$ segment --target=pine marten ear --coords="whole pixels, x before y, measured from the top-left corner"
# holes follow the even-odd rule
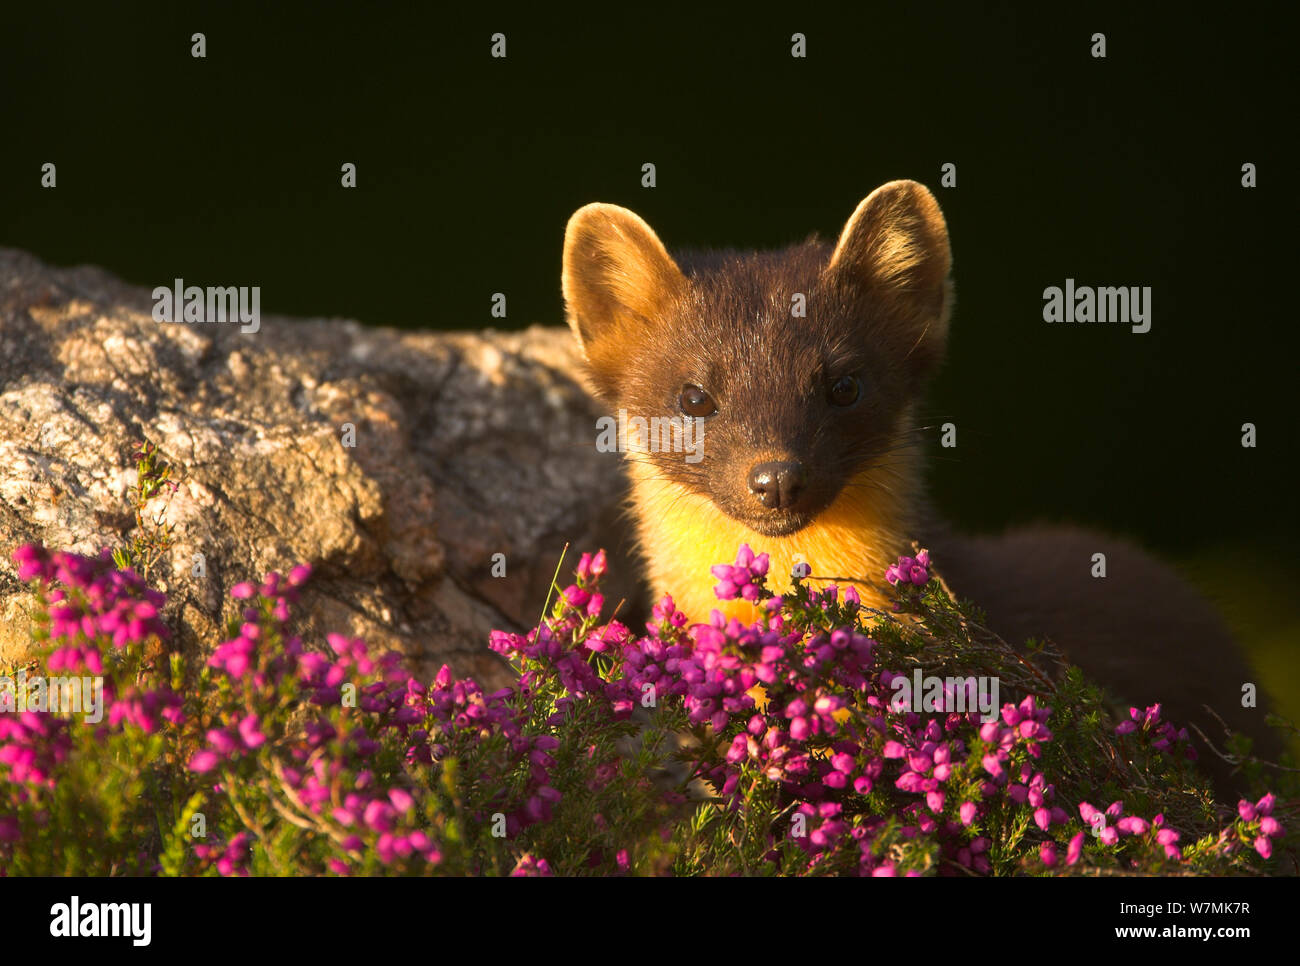
[[[645,338],[642,329],[647,328],[686,287],[686,279],[651,227],[633,212],[614,205],[595,203],[580,208],[568,221],[563,253],[562,286],[569,321],[589,361],[596,367],[602,345],[627,344],[623,339]]]
[[[854,286],[878,300],[881,314],[878,324],[895,329],[899,340],[908,344],[909,360],[926,369],[938,361],[945,345],[952,300],[950,247],[945,220],[934,196],[925,186],[910,180],[896,180],[880,186],[860,203],[843,229],[825,273],[828,278]]]

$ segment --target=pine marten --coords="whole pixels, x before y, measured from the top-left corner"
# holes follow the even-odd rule
[[[934,512],[923,493],[922,436],[914,415],[924,384],[943,358],[954,297],[946,222],[932,193],[914,181],[892,181],[860,202],[832,247],[815,239],[775,252],[702,252],[669,254],[654,231],[632,211],[608,204],[585,205],[569,219],[564,246],[562,282],[568,320],[582,348],[592,389],[612,412],[676,427],[703,426],[701,445],[689,454],[654,430],[629,433],[630,505],[653,593],[669,593],[692,620],[706,620],[714,607],[747,620],[757,615],[745,601],[719,602],[709,567],[732,560],[741,543],[771,554],[769,586],[782,593],[795,564],[806,561],[816,574],[875,579],[856,586],[866,606],[889,606],[880,574],[919,538],[954,591],[982,606],[993,629],[1013,643],[1048,637],[1093,678],[1133,705],[1163,702],[1167,718],[1196,724],[1216,739],[1223,731],[1201,707],[1207,703],[1232,726],[1256,737],[1256,750],[1277,751],[1262,708],[1242,708],[1242,684],[1255,678],[1214,610],[1167,568],[1124,541],[1068,527],[1035,527],[999,537],[967,538],[952,531]],[[1219,782],[1229,770],[1201,745],[1202,764]],[[1106,554],[1106,577],[1092,576],[1095,553]]]

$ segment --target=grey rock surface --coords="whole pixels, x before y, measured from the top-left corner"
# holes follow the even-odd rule
[[[623,483],[618,454],[595,451],[596,408],[582,382],[573,340],[566,328],[536,326],[520,332],[424,333],[368,328],[346,320],[262,316],[260,331],[246,334],[234,323],[168,323],[153,320],[150,290],[125,284],[99,268],[53,268],[20,251],[0,248],[0,664],[19,659],[26,645],[28,592],[18,581],[10,553],[26,541],[84,553],[124,545],[134,524],[128,496],[135,483],[134,444],[148,439],[174,467],[177,492],[150,502],[175,527],[175,545],[152,579],[169,596],[169,619],[182,650],[202,654],[221,639],[233,584],[308,561],[317,571],[297,610],[300,632],[309,644],[336,630],[403,653],[414,673],[431,674],[444,662],[495,687],[508,680],[509,670],[486,646],[490,628],[520,629],[537,621],[563,547],[571,541],[566,573],[582,551],[607,546],[614,561],[624,560],[626,538],[618,523]],[[609,599],[637,593],[625,564],[613,567]],[[204,555],[206,579],[192,575],[195,554]],[[491,575],[497,553],[505,555],[506,576]],[[355,446],[344,446],[345,423],[355,427]]]

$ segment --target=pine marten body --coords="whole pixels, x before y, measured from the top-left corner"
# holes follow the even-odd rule
[[[1214,611],[1166,568],[1123,541],[1068,528],[1032,528],[995,539],[956,536],[933,512],[923,494],[922,452],[914,412],[926,380],[943,358],[953,300],[947,227],[934,195],[916,182],[895,181],[876,190],[859,204],[833,247],[813,240],[780,252],[669,254],[651,228],[631,211],[610,205],[587,205],[572,216],[565,239],[563,285],[570,323],[582,347],[593,389],[611,411],[644,418],[691,420],[704,431],[695,459],[632,433],[627,457],[633,517],[654,594],[669,593],[692,620],[706,620],[714,607],[747,620],[757,612],[743,601],[717,601],[710,566],[731,560],[742,542],[771,555],[769,586],[783,592],[795,563],[805,560],[815,575],[852,577],[867,606],[886,605],[883,570],[919,538],[955,591],[985,608],[992,627],[1014,643],[1048,636],[1088,673],[1132,703],[1164,701],[1169,712],[1221,735],[1199,706],[1207,702],[1232,725],[1276,746],[1262,729],[1263,710],[1241,708],[1241,686],[1252,676]],[[1094,553],[1107,554],[1107,577],[1091,574]]]

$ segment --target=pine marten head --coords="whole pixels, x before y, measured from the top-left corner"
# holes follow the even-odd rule
[[[780,537],[797,533],[819,518],[850,488],[889,485],[872,470],[888,471],[912,453],[911,411],[922,383],[943,355],[951,303],[950,254],[946,224],[934,196],[918,182],[895,181],[878,188],[858,205],[833,248],[814,239],[782,251],[681,253],[674,259],[647,223],[628,209],[593,203],[578,210],[567,224],[562,277],[569,321],[581,345],[594,389],[612,412],[649,419],[689,421],[703,433],[697,456],[643,437],[633,458],[652,477],[707,498],[725,514],[761,535]]]

